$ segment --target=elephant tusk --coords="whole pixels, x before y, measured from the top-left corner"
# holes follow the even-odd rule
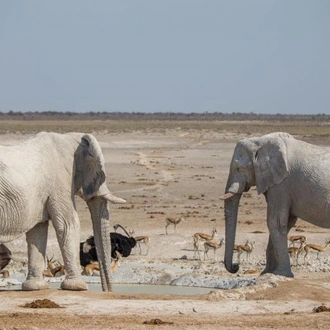
[[[221,200],[225,200],[230,198],[234,196],[236,194],[232,193],[228,192],[230,193],[227,193],[220,197]]]
[[[99,190],[98,196],[105,198],[107,200],[112,203],[119,204],[126,203],[126,200],[123,199],[114,195],[109,191],[107,187],[103,186],[101,186]]]
[[[103,197],[109,201],[113,203],[118,204],[126,203],[126,200],[123,199],[115,196],[109,193],[103,196]]]

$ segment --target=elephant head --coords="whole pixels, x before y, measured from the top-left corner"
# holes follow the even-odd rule
[[[287,177],[288,173],[287,156],[286,145],[282,137],[289,138],[293,137],[286,133],[273,133],[257,138],[247,138],[238,142],[235,148],[233,156],[231,161],[229,174],[223,199],[225,200],[225,227],[226,231],[225,246],[225,256],[224,261],[226,269],[232,273],[236,273],[239,269],[238,264],[232,263],[237,221],[239,202],[243,192],[248,191],[252,186],[256,186],[258,194],[266,194],[268,189],[281,183]]]
[[[91,215],[96,248],[99,262],[102,287],[103,291],[111,291],[111,248],[109,236],[110,234],[110,224],[108,202],[115,203],[125,203],[126,201],[111,194],[107,187],[106,182],[105,163],[101,149],[95,137],[89,134],[84,134],[79,141],[79,146],[75,153],[75,166],[76,166],[74,182],[75,188],[75,193],[83,198],[87,203]]]

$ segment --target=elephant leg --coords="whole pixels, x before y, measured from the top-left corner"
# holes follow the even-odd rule
[[[272,242],[270,234],[269,236],[268,243],[266,251],[266,264],[265,268],[262,272],[261,275],[268,273],[274,273],[275,269],[276,269],[277,265],[274,253],[273,245]]]
[[[61,288],[65,290],[71,290],[78,291],[87,290],[88,287],[81,275],[81,269],[79,263],[79,252],[80,230],[79,218],[75,210],[74,210],[68,215],[69,212],[58,212],[58,209],[54,215],[50,212],[51,217],[54,226],[61,251],[65,267],[66,277],[61,284]],[[67,216],[60,215],[62,214]]]
[[[275,257],[274,252],[273,246],[271,238],[271,235],[269,235],[268,242],[266,250],[266,263],[265,268],[261,273],[261,275],[274,272],[277,266]],[[266,193],[264,195],[267,203],[268,205],[268,194]]]
[[[293,277],[293,274],[291,270],[290,260],[289,255],[287,249],[287,244],[286,233],[273,233],[272,235],[271,233],[273,245],[273,253],[275,257],[275,261],[276,267],[274,271],[272,271],[274,274],[289,277]]]
[[[28,291],[35,290],[39,290],[48,289],[49,285],[44,281],[43,276],[45,257],[47,243],[48,233],[48,221],[46,222],[38,224],[26,233],[26,237],[28,252],[28,272],[27,279],[22,284],[22,290]]]
[[[290,259],[289,255],[287,251],[286,242],[286,238],[282,236],[280,241],[283,247],[284,245],[286,250],[275,248],[272,242],[272,235],[269,235],[269,239],[266,252],[266,264],[265,268],[262,272],[261,275],[268,273],[272,273],[276,275],[280,275],[288,277],[293,277],[293,274],[291,270]],[[279,239],[275,235],[275,239]]]
[[[270,234],[270,237],[266,253],[267,259],[265,271],[288,277],[293,277],[293,274],[291,270],[290,259],[287,248],[287,239],[288,225],[294,223],[294,219],[289,216],[289,200],[283,193],[280,199],[279,194],[275,194],[274,193],[274,198],[268,198],[273,196],[268,196],[267,223]]]

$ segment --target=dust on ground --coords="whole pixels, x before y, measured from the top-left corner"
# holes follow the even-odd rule
[[[194,329],[198,328],[217,329],[270,329],[324,329],[330,326],[330,314],[326,311],[330,306],[330,263],[328,250],[321,254],[319,261],[315,254],[299,260],[299,265],[293,268],[295,279],[289,279],[272,275],[258,276],[265,264],[265,251],[268,238],[268,232],[265,220],[266,206],[263,196],[258,196],[254,188],[241,199],[236,240],[238,244],[244,244],[246,239],[255,241],[254,250],[250,256],[243,255],[240,272],[230,275],[223,267],[223,246],[216,251],[215,260],[212,250],[206,258],[201,246],[200,259],[193,251],[192,237],[195,232],[211,233],[214,226],[219,234],[213,239],[218,242],[224,235],[223,201],[219,198],[224,192],[230,161],[235,144],[244,134],[220,133],[207,130],[183,131],[179,129],[147,133],[143,132],[110,134],[95,134],[100,142],[106,161],[109,189],[117,195],[126,199],[128,204],[111,206],[111,224],[119,223],[128,229],[134,229],[136,235],[148,235],[150,239],[149,248],[143,244],[135,249],[132,255],[121,261],[121,267],[113,277],[114,283],[179,284],[193,285],[218,283],[221,278],[227,283],[231,281],[254,281],[253,285],[224,290],[210,289],[210,293],[199,295],[130,294],[94,292],[71,292],[53,289],[38,292],[0,291],[0,329],[105,329],[149,329],[157,327],[164,329]],[[292,233],[305,235],[309,242],[321,245],[330,237],[329,231],[299,220]],[[81,241],[93,233],[87,208],[83,201],[76,199],[81,223]],[[23,238],[7,244],[17,258],[26,259],[26,244]],[[61,259],[54,231],[51,227],[47,253]],[[38,300],[52,302],[62,308],[24,308],[24,306]],[[167,216],[184,217],[184,221],[177,226],[176,231],[170,226],[165,234],[165,220]],[[3,144],[11,144],[26,137],[19,135],[4,136],[0,137]],[[14,262],[8,267],[10,271],[26,272],[26,266]]]

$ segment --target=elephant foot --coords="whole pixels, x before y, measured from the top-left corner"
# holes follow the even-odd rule
[[[73,278],[66,278],[61,284],[61,289],[65,290],[80,291],[88,290],[88,286],[87,285],[83,279],[79,277],[75,277]]]
[[[294,277],[294,275],[291,270],[280,270],[278,269],[273,272],[274,275],[278,275],[292,278]]]
[[[49,284],[44,281],[45,280],[39,279],[28,279],[22,283],[22,290],[25,291],[43,290],[48,289],[50,288]]]
[[[273,273],[275,271],[270,271],[270,270],[266,268],[260,273],[260,277],[262,275]]]
[[[283,269],[285,270],[281,269],[276,269],[272,271],[270,271],[266,269],[265,270],[261,272],[260,276],[267,274],[271,274],[283,276],[293,278],[294,276],[294,275],[291,270]]]

